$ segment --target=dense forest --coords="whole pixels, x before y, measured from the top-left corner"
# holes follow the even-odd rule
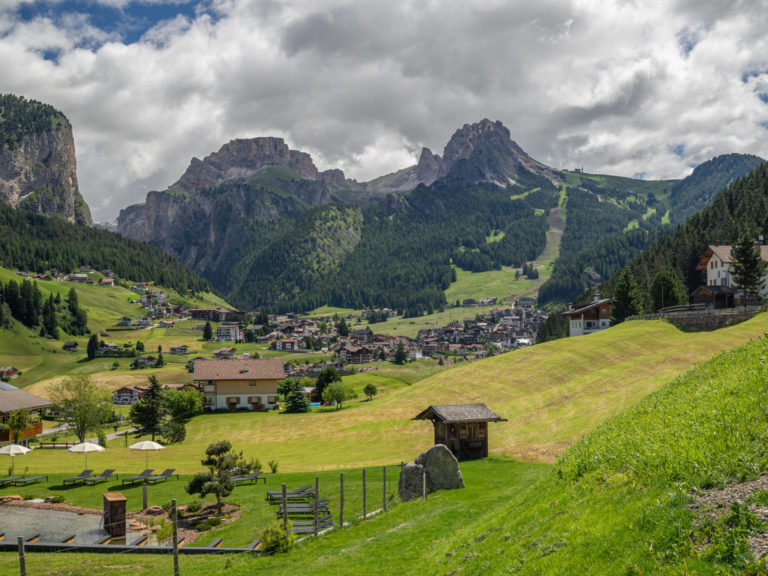
[[[52,106],[34,100],[30,100],[10,94],[2,94],[0,98],[0,146],[13,151],[27,134],[36,134],[60,127],[67,119]]]
[[[57,269],[64,273],[73,271],[82,265],[89,265],[98,270],[111,269],[118,278],[149,281],[182,293],[207,291],[211,289],[209,283],[196,275],[175,259],[153,246],[132,240],[104,230],[74,225],[59,218],[36,214],[14,209],[0,204],[0,265],[7,268],[42,273]]]
[[[515,201],[510,196],[523,190],[484,184],[467,184],[447,178],[429,187],[421,186],[407,195],[390,196],[383,204],[364,210],[357,207],[335,205],[312,209],[292,220],[283,215],[279,224],[263,222],[262,230],[267,238],[258,254],[241,266],[243,271],[228,299],[244,308],[256,308],[274,311],[305,311],[327,304],[351,308],[390,307],[411,315],[434,311],[445,304],[444,291],[456,277],[451,262],[453,257],[466,265],[469,258],[483,259],[475,269],[497,269],[501,266],[518,266],[536,257],[546,245],[547,222],[544,215],[558,200],[558,193],[547,180],[536,181],[537,191]],[[356,241],[341,252],[348,252],[329,267],[324,267],[305,256],[314,252],[300,249],[327,240],[329,229],[331,239],[343,236],[337,232],[344,230]],[[498,241],[488,241],[494,232],[498,233]],[[340,239],[332,243],[338,250]]]
[[[560,255],[554,266],[551,278],[539,291],[539,304],[567,304],[581,299],[597,285],[608,280],[647,248],[675,232],[675,225],[662,223],[662,215],[667,213],[671,222],[680,222],[683,217],[712,203],[715,193],[722,190],[737,178],[745,175],[762,163],[762,159],[752,155],[730,154],[717,157],[697,167],[690,176],[679,182],[645,182],[604,177],[594,180],[590,177],[582,177],[578,186],[567,186],[567,226],[562,240]]]
[[[739,179],[716,196],[712,204],[689,218],[686,223],[677,228],[673,236],[664,237],[632,261],[631,268],[643,293],[649,295],[652,280],[658,271],[665,266],[671,266],[678,271],[689,294],[704,282],[704,277],[695,267],[710,244],[734,244],[743,235],[751,235],[756,241],[768,231],[768,164],[763,163],[747,175]]]
[[[688,217],[711,204],[715,196],[726,187],[764,162],[762,158],[753,155],[739,154],[727,154],[715,158],[696,167],[690,176],[676,184],[672,189],[670,196],[670,217],[673,224],[683,224]]]

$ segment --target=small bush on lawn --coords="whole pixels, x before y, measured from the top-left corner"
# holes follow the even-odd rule
[[[270,525],[261,532],[260,537],[262,550],[266,553],[271,554],[283,552],[287,552],[294,544],[297,536],[293,534],[290,522],[288,524],[287,529],[280,520]]]

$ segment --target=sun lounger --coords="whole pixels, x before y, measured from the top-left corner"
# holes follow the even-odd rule
[[[266,484],[266,477],[262,477],[263,473],[262,471],[255,471],[247,475],[233,476],[232,480],[235,484],[240,483],[246,483],[252,481],[256,484],[258,480],[263,480]]]
[[[97,484],[98,482],[105,481],[113,477],[118,479],[118,475],[116,474],[114,469],[109,469],[104,471],[99,475],[95,476],[91,476],[84,479],[84,484],[89,485]]]
[[[82,482],[92,474],[94,470],[83,470],[78,476],[67,478],[63,480],[63,485],[72,484],[76,484]]]
[[[286,497],[290,500],[298,500],[312,498],[314,494],[313,486],[307,485],[298,489],[286,491]],[[280,501],[282,498],[282,490],[267,491],[267,500]]]
[[[49,476],[45,475],[39,475],[37,476],[19,478],[13,481],[12,484],[14,486],[25,485],[35,483],[44,479],[47,481]]]
[[[2,478],[0,480],[0,487],[3,487],[7,485],[11,485],[14,481],[18,479],[23,478],[23,476],[8,476],[10,477]]]
[[[159,475],[150,476],[146,480],[147,483],[154,484],[158,482],[158,481],[162,481],[166,480],[174,475],[178,480],[179,475],[175,473],[175,469],[166,469]]]
[[[144,482],[147,478],[151,476],[155,469],[145,469],[142,473],[122,480],[122,484],[125,485],[126,483],[131,484],[139,482]]]

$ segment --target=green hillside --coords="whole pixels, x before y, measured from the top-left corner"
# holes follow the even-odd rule
[[[195,421],[197,454],[208,440],[246,428],[232,442],[263,459],[273,453],[264,444],[272,436],[282,436],[281,467],[302,467],[289,452],[308,459],[308,469],[324,462],[346,472],[352,499],[348,504],[349,527],[306,542],[290,554],[266,558],[181,557],[181,572],[201,574],[500,574],[765,574],[765,567],[755,561],[746,543],[749,535],[767,530],[756,518],[766,491],[745,491],[739,507],[726,507],[711,515],[691,506],[699,490],[754,477],[765,470],[768,439],[764,359],[768,354],[768,340],[762,336],[765,314],[746,324],[707,334],[685,335],[660,322],[629,322],[603,333],[539,346],[523,352],[515,365],[497,366],[502,357],[450,371],[393,392],[384,403],[377,401],[337,413],[348,422],[342,431],[335,413],[315,413],[303,416],[221,415],[218,420],[237,419],[226,431],[209,416]],[[492,458],[461,463],[467,489],[432,494],[427,501],[392,505],[392,511],[359,521],[359,477],[349,465],[370,465],[353,446],[360,445],[392,464],[412,457],[431,442],[429,424],[404,420],[396,437],[388,434],[369,415],[395,413],[397,403],[411,417],[410,404],[425,395],[435,401],[485,399],[510,421],[491,427]],[[156,574],[169,569],[170,557],[123,555],[119,563],[111,556],[73,554],[29,555],[27,567],[40,574]],[[497,455],[507,447],[505,428],[513,429],[518,439],[537,428],[535,437],[550,444],[568,436],[571,440],[554,448],[563,455],[558,464],[526,464]],[[269,478],[267,487],[237,488],[230,500],[242,503],[249,518],[270,516],[263,502],[263,490],[283,482],[296,486],[312,477],[287,471]],[[143,467],[143,456],[111,444],[106,452],[91,455],[95,468],[116,462],[132,470]],[[33,453],[23,457],[29,471],[50,470],[56,461],[63,469],[77,470],[80,462],[74,455]],[[256,533],[243,519],[231,526],[222,526],[200,540],[203,544],[219,534],[234,544],[246,542]],[[190,501],[173,481],[150,489],[151,504],[173,497]],[[184,447],[167,447],[163,462],[198,468]],[[100,491],[79,488],[66,491],[66,499],[96,507]],[[401,446],[398,457],[386,452],[410,426],[420,428],[415,446]],[[332,503],[339,498],[332,474],[320,472],[321,481]],[[327,420],[310,440],[301,432],[311,420]],[[546,371],[532,352],[545,356],[557,352],[558,362]],[[714,352],[751,338],[745,345],[705,361]],[[0,554],[0,564],[12,564],[15,554]],[[525,382],[534,393],[514,398]],[[27,490],[33,494],[46,494],[46,486],[36,485]],[[378,483],[369,494],[369,505],[376,505]],[[139,489],[127,490],[132,503],[139,499]],[[682,367],[704,362],[681,376]],[[261,418],[270,428],[250,426]],[[250,423],[238,416],[252,416]]]

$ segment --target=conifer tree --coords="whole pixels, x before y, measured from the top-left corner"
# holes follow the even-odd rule
[[[643,309],[643,299],[636,280],[631,270],[627,267],[620,273],[615,287],[614,296],[614,305],[613,312],[611,316],[611,326],[615,325],[624,321],[627,317],[642,313]]]
[[[731,255],[733,259],[732,276],[740,291],[745,310],[747,306],[748,301],[756,299],[764,285],[763,277],[766,271],[766,263],[762,260],[759,249],[749,235],[743,235],[736,244],[732,246]]]

